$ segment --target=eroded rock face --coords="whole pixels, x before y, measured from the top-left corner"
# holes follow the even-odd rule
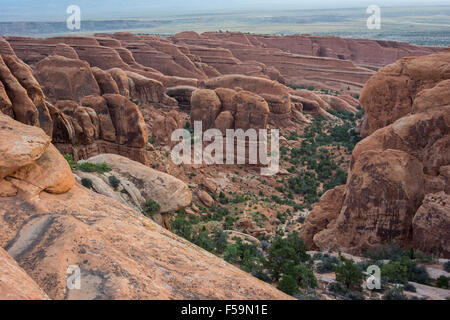
[[[432,253],[437,256],[442,256],[446,257],[450,256],[450,245],[448,240],[450,237],[450,194],[443,192],[433,194],[428,194],[425,198],[421,206],[417,211],[413,220],[413,246],[419,250],[426,252]]]
[[[17,263],[14,259],[9,256],[7,252],[0,248],[0,268],[2,272],[0,274],[0,300],[47,300],[48,297],[21,267]]]
[[[50,102],[54,103],[59,100],[72,100],[78,102],[85,96],[94,94],[99,95],[100,89],[97,83],[88,63],[84,61],[75,59],[71,59],[59,56],[50,56],[37,63],[34,73],[44,92],[46,97]]]
[[[429,109],[425,112],[401,118],[391,125],[379,130],[359,143],[353,151],[349,176],[345,189],[342,205],[340,205],[341,198],[334,202],[340,213],[335,224],[325,228],[311,216],[305,225],[311,224],[315,229],[309,228],[304,235],[305,239],[311,238],[311,230],[317,231],[313,237],[314,244],[321,249],[340,249],[350,252],[359,253],[383,243],[394,242],[403,247],[419,249],[413,239],[415,225],[413,221],[427,193],[446,192],[446,169],[449,164],[448,143],[450,131],[450,106]],[[436,245],[429,236],[428,252],[437,252]],[[318,205],[327,204],[326,197]],[[420,250],[425,249],[425,244],[420,244]],[[441,255],[447,255],[442,250]]]
[[[428,56],[404,58],[394,63],[383,68],[368,81],[361,93],[360,101],[367,114],[367,120],[361,130],[362,136],[368,136],[377,130],[394,122],[398,119],[412,113],[424,111],[424,109],[436,106],[448,104],[448,83],[444,81],[450,79],[450,51],[446,51],[433,54]]]
[[[124,96],[116,94],[107,94],[103,96],[93,95],[84,97],[81,101],[82,105],[70,100],[58,101],[55,107],[51,106],[50,109],[54,124],[53,140],[57,148],[63,153],[72,154],[75,161],[88,158],[101,153],[111,153],[120,154],[142,163],[147,163],[146,147],[148,140],[148,131],[140,110],[136,105]]]
[[[205,87],[209,89],[225,88],[234,89],[240,88],[241,89],[258,94],[266,100],[269,105],[271,113],[278,114],[289,114],[291,110],[291,102],[288,88],[276,81],[269,80],[267,79],[242,75],[227,75],[210,79],[205,82]]]
[[[348,252],[360,253],[383,243],[394,242],[403,247],[424,250],[444,256],[449,255],[442,249],[437,249],[440,245],[431,236],[425,239],[431,240],[426,246],[422,235],[422,243],[414,241],[414,231],[417,226],[424,228],[419,222],[423,213],[417,217],[418,224],[413,222],[427,192],[445,192],[446,188],[445,168],[449,165],[450,157],[448,153],[450,128],[450,106],[429,109],[425,112],[401,118],[391,125],[379,130],[359,143],[353,151],[350,171],[346,186],[342,204],[336,199],[335,204],[340,212],[335,224],[317,232],[313,237],[314,244],[321,249],[341,249]],[[312,224],[316,231],[324,227],[310,216],[306,225]],[[435,220],[446,218],[436,213]],[[310,232],[305,231],[305,238],[311,238]],[[326,204],[326,197],[318,205]],[[432,206],[428,204],[421,212]],[[441,170],[444,174],[440,175]]]
[[[191,122],[193,127],[195,121],[202,121],[202,129],[205,130],[212,128],[214,124],[216,118],[219,114],[222,107],[221,102],[219,98],[216,93],[212,90],[206,89],[198,89],[192,93],[191,100]]]
[[[172,133],[176,130],[182,128],[183,125],[180,113],[172,109],[166,116],[159,116],[155,119],[152,130],[152,134],[153,140],[156,145],[163,145],[170,146],[174,143],[171,140]]]
[[[315,206],[308,216],[308,218],[302,227],[300,235],[311,250],[315,250],[318,249],[317,245],[314,243],[313,238],[317,233],[325,229],[330,225],[334,224],[340,212],[340,210],[344,196],[345,186],[339,186],[326,192]]]

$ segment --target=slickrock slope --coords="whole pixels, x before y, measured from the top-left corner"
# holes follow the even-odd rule
[[[367,132],[369,136],[357,144],[353,152],[348,179],[342,196],[340,187],[325,194],[307,219],[302,235],[313,247],[324,249],[340,249],[344,251],[356,253],[392,241],[406,248],[412,248],[448,258],[450,254],[448,231],[450,227],[448,212],[450,149],[450,101],[448,101],[447,82],[450,51],[417,58],[405,58],[381,70],[367,84],[363,91],[362,102],[368,113]],[[385,118],[378,117],[381,113]]]
[[[18,265],[16,261],[9,256],[7,252],[0,248],[0,300],[48,300],[47,296],[22,268]]]
[[[41,129],[24,125],[0,113],[2,124],[0,131],[0,142],[11,141],[23,152],[18,155],[16,149],[6,149],[0,155],[0,160],[4,168],[12,167],[0,182],[0,244],[8,253],[52,299],[278,299],[290,298],[271,286],[254,278],[211,254],[172,234],[130,207],[110,198],[102,196],[78,185],[73,186],[73,176],[66,161],[52,146]],[[0,251],[0,262],[2,268],[0,293],[14,294],[13,285],[16,289],[24,288],[20,296],[16,295],[11,298],[47,298],[44,294]],[[67,288],[68,268],[79,267],[81,272],[81,290]],[[23,139],[22,132],[29,130],[34,139]],[[21,159],[21,167],[16,170],[14,158]],[[5,274],[3,267],[5,260],[9,267]],[[37,186],[36,182],[42,182],[45,177],[45,186]],[[19,276],[24,280],[15,285]],[[41,177],[38,181],[31,177]],[[9,268],[13,269],[10,277]]]

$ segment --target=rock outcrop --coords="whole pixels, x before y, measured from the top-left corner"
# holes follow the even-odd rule
[[[55,299],[289,299],[286,295],[211,254],[167,231],[134,209],[115,200],[98,194],[77,184],[69,189],[64,180],[53,179],[51,183],[49,177],[65,177],[73,180],[72,172],[66,170],[68,163],[52,146],[41,129],[24,125],[0,113],[0,120],[6,124],[0,127],[0,142],[16,137],[16,149],[4,149],[1,155],[3,172],[0,183],[0,245],[7,251],[8,255],[0,248],[0,263],[2,271],[0,275],[0,297],[8,299],[44,299],[48,297]],[[174,178],[114,155],[106,155],[96,160],[106,161],[119,172],[134,182],[146,185],[142,190],[158,193],[158,186],[166,192],[173,191]],[[171,202],[166,194],[160,202],[167,209],[175,209],[178,204],[190,202],[188,190],[183,189],[184,193],[174,192]],[[67,274],[75,269],[80,271],[81,286],[79,290],[67,286]],[[35,193],[35,183],[45,181],[52,189],[40,187]],[[11,163],[3,159],[22,159],[22,162]],[[27,131],[32,136],[28,139],[22,134]],[[17,192],[2,192],[15,187]],[[39,177],[45,179],[37,181],[29,177]],[[165,180],[161,184],[157,177]]]
[[[442,256],[446,257],[450,256],[450,245],[448,240],[450,237],[450,194],[442,191],[440,193],[434,194],[428,194],[425,198],[422,204],[415,214],[413,221],[413,246],[419,250],[431,253],[437,256]]]
[[[400,74],[389,76],[392,81],[403,80],[385,89],[392,99],[377,105],[382,110],[376,110],[373,103],[368,109],[369,117],[368,128],[369,136],[357,144],[353,151],[349,174],[342,197],[333,200],[335,209],[330,211],[322,208],[330,207],[330,193],[326,193],[315,207],[312,214],[307,218],[302,235],[310,245],[322,249],[337,249],[353,253],[360,253],[367,249],[372,249],[381,244],[393,242],[405,248],[412,248],[445,257],[449,257],[448,246],[448,233],[443,228],[448,228],[448,216],[447,211],[450,156],[450,105],[446,104],[446,81],[441,81],[445,76],[446,68],[442,63],[449,53],[441,53],[419,58],[405,58],[379,72],[374,78],[379,86],[374,86],[371,79],[364,90],[363,107],[367,106],[368,97],[373,97],[374,101],[381,101],[382,89],[387,85],[381,83],[381,79],[386,75],[386,71],[402,66]],[[329,221],[335,218],[337,213],[336,222],[325,225],[323,216]],[[374,113],[386,115],[384,119],[375,117]],[[414,97],[423,97],[414,104]],[[335,189],[331,194],[337,194],[339,190]],[[426,85],[432,88],[422,90]],[[412,87],[417,93],[411,94]],[[384,127],[385,123],[393,123]]]
[[[449,85],[447,80],[450,79],[450,50],[449,50],[427,56],[417,57],[407,57],[383,68],[368,81],[361,93],[360,101],[363,108],[365,109],[367,118],[361,130],[362,136],[368,136],[377,130],[394,122],[398,119],[412,113],[420,112],[427,108],[446,105],[450,103],[448,92]]]
[[[53,140],[57,148],[64,153],[72,154],[75,160],[85,159],[101,153],[113,153],[123,155],[142,163],[147,163],[146,148],[148,140],[148,132],[145,122],[139,109],[136,105],[124,96],[117,94],[106,94],[102,96],[94,95],[86,96],[81,100],[82,106],[71,100],[58,101],[55,107],[50,107],[55,127],[53,134]]]
[[[54,103],[60,100],[72,100],[78,102],[85,96],[96,94],[100,95],[100,89],[88,63],[84,61],[76,59],[71,59],[60,56],[52,56],[44,59],[37,63],[34,74],[42,88],[48,101]]]

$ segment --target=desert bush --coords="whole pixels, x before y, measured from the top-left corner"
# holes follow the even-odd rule
[[[81,184],[85,187],[89,189],[91,189],[93,187],[93,183],[91,179],[87,178],[82,178],[81,180]]]
[[[416,290],[415,286],[407,282],[407,284],[406,282],[403,286],[403,289],[406,291],[412,292],[416,292]]]
[[[267,251],[267,256],[264,260],[264,265],[270,272],[274,280],[276,281],[280,278],[282,274],[287,274],[290,267],[298,265],[309,260],[310,258],[306,252],[307,248],[306,244],[300,238],[296,232],[292,232],[286,239],[279,236],[274,237],[273,241]]]
[[[402,289],[398,287],[394,287],[387,290],[385,294],[383,295],[382,299],[385,300],[408,300],[408,299],[405,294],[404,294]]]
[[[96,172],[100,174],[111,171],[112,170],[106,162],[99,164],[92,163],[88,162],[83,162],[75,165],[74,168],[84,172]]]
[[[111,187],[114,187],[112,188],[116,189],[118,188],[120,184],[120,180],[116,177],[113,175],[112,175],[108,177],[108,181]]]
[[[445,276],[441,276],[437,279],[436,284],[436,286],[443,289],[448,289],[449,287],[449,278]]]
[[[318,264],[316,268],[316,271],[319,273],[328,273],[334,271],[335,266],[340,264],[340,260],[333,256],[325,255],[319,260],[321,260]]]
[[[335,267],[336,281],[344,285],[347,289],[352,290],[361,290],[361,286],[364,276],[363,274],[356,265],[353,260],[345,258],[341,256],[340,258],[342,262],[342,264]]]
[[[382,266],[381,270],[381,274],[385,281],[392,283],[400,283],[402,284],[407,282],[408,280],[408,268],[404,265],[398,261],[390,261],[390,262]]]
[[[448,261],[444,263],[443,266],[443,267],[446,272],[450,272],[450,261]]]
[[[299,287],[298,289],[297,281],[290,275],[284,275],[281,279],[277,287],[279,290],[291,296],[299,292]]]
[[[150,217],[159,212],[160,208],[160,204],[153,200],[149,200],[145,202],[143,206],[143,211],[144,215]]]

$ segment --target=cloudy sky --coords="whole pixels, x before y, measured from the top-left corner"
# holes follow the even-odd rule
[[[69,5],[77,5],[81,8],[84,19],[101,19],[138,18],[154,17],[164,14],[175,15],[179,14],[220,11],[260,10],[311,9],[321,9],[359,7],[366,7],[374,3],[380,6],[440,5],[450,5],[450,0],[327,0],[218,0],[127,0],[9,0],[0,0],[0,21],[63,21],[67,18],[66,9]]]

